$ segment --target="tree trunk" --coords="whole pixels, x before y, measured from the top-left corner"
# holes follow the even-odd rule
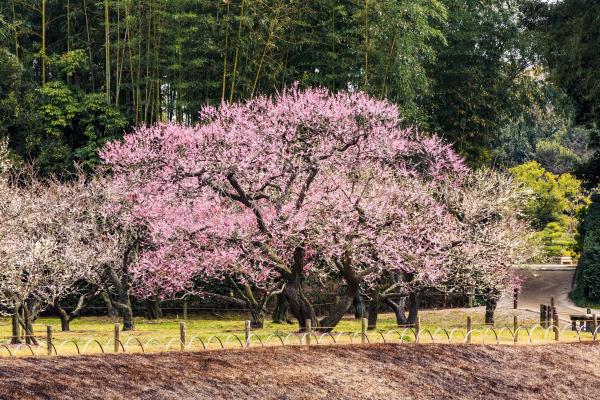
[[[21,323],[25,331],[25,343],[32,345],[38,345],[37,340],[34,335],[33,324],[33,320],[35,319],[35,315],[32,315],[32,313],[28,306],[25,303],[22,307],[24,317]]]
[[[101,296],[107,308],[107,313],[108,317],[113,318],[117,317],[119,315],[117,310],[116,309],[113,305],[109,294],[105,292],[101,292]]]
[[[288,304],[290,311],[298,321],[301,333],[305,328],[305,321],[310,319],[313,326],[317,326],[318,322],[313,308],[305,299],[299,280],[299,277],[294,277],[287,280],[283,293]]]
[[[161,318],[162,316],[162,311],[160,307],[160,301],[155,299],[150,299],[146,300],[146,309],[147,313],[146,315],[147,319],[152,320],[156,320]]]
[[[420,303],[420,292],[411,292],[409,295],[408,314],[407,325],[415,325],[417,322]]]
[[[289,310],[289,306],[286,299],[285,294],[281,293],[276,296],[276,304],[275,309],[272,316],[273,323],[277,323],[277,324],[285,322],[289,324],[292,323],[288,316]]]
[[[128,306],[124,306],[122,310],[120,311],[122,315],[123,327],[123,331],[130,331],[135,329],[134,319],[133,317],[133,313],[130,305],[126,305]]]
[[[494,296],[491,296],[486,299],[485,324],[494,324],[494,315],[498,300],[498,298]]]
[[[262,329],[264,325],[264,310],[254,309],[255,308],[251,309],[251,324],[250,324],[252,329]]]
[[[407,325],[407,319],[404,311],[406,303],[406,297],[400,297],[397,303],[390,299],[385,298],[385,303],[391,308],[394,313],[396,318],[397,324],[399,326]]]
[[[54,307],[56,310],[61,322],[61,331],[66,332],[70,331],[70,319],[68,314],[62,307],[55,305]]]
[[[338,268],[343,276],[347,286],[344,294],[340,300],[332,307],[328,315],[319,321],[318,330],[322,332],[330,332],[339,322],[352,305],[356,295],[359,291],[360,279],[352,266],[352,262],[350,258],[345,256],[338,264]]]
[[[11,344],[20,344],[21,342],[19,324],[19,306],[15,305],[14,312],[13,310],[12,317],[12,331]]]
[[[367,310],[365,305],[363,293],[360,289],[356,294],[353,300],[352,306],[353,308],[355,319],[360,319],[364,318],[367,314]]]
[[[340,300],[334,304],[329,313],[329,314],[319,321],[317,329],[322,332],[329,332],[334,329],[339,322],[348,311],[352,305],[356,289],[349,288],[346,294],[346,296],[342,296]]]
[[[376,329],[377,323],[378,313],[380,302],[379,294],[377,291],[372,297],[371,301],[369,302],[368,311],[368,330],[372,330]]]

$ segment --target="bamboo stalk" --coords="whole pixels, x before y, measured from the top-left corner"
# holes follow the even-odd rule
[[[106,95],[107,103],[110,104],[111,103],[110,94],[111,82],[110,59],[110,27],[109,8],[109,4],[108,0],[104,0],[104,20],[105,24],[104,28],[105,32],[105,77]]]
[[[239,51],[241,38],[242,23],[244,14],[244,7],[245,3],[244,0],[241,0],[241,6],[239,22],[238,27],[237,40],[235,53],[234,58],[234,63],[232,77],[231,87],[230,92],[229,103],[232,103],[234,94],[235,84],[237,69]]]
[[[41,14],[42,20],[42,27],[41,25],[42,33],[42,39],[41,60],[41,76],[42,86],[44,86],[46,82],[46,11],[46,0],[42,0]]]

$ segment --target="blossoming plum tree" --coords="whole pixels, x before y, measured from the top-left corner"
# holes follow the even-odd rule
[[[101,155],[112,176],[111,190],[122,195],[114,207],[126,211],[132,223],[147,226],[150,246],[131,269],[139,294],[174,293],[189,290],[195,277],[224,277],[240,273],[255,282],[282,281],[291,312],[302,326],[307,319],[323,330],[331,329],[348,309],[360,283],[374,282],[378,275],[392,271],[412,273],[418,282],[435,282],[444,277],[454,241],[451,216],[432,196],[437,185],[450,185],[466,171],[461,159],[439,137],[423,135],[413,129],[405,129],[394,105],[360,93],[344,92],[333,94],[324,89],[300,90],[293,88],[273,97],[259,97],[244,103],[202,109],[202,123],[197,126],[163,125],[141,128],[125,136],[124,141],[108,144]],[[324,318],[317,320],[312,304],[305,296],[302,286],[307,273],[338,278],[342,290],[340,298]]]

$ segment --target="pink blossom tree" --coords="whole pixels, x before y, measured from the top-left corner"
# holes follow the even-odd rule
[[[525,214],[526,206],[532,195],[530,191],[518,185],[510,175],[498,171],[481,169],[464,175],[460,187],[446,188],[440,196],[455,220],[456,235],[460,240],[454,250],[454,262],[440,288],[446,292],[475,293],[484,297],[486,302],[486,323],[494,323],[494,312],[499,298],[505,294],[512,294],[522,283],[517,272],[518,267],[531,262],[542,253],[540,243],[533,240],[534,232],[530,221]]]
[[[405,129],[394,105],[359,93],[341,92],[333,95],[324,89],[300,90],[293,88],[273,97],[260,97],[246,102],[201,110],[202,123],[197,126],[163,125],[141,128],[106,147],[101,155],[111,176],[111,191],[119,196],[114,208],[127,214],[130,222],[147,228],[149,247],[131,269],[137,293],[142,295],[169,294],[190,290],[193,280],[242,274],[254,282],[281,281],[292,313],[302,326],[307,319],[323,330],[331,329],[348,309],[360,284],[376,282],[378,276],[391,272],[410,273],[420,282],[436,282],[444,277],[453,237],[442,228],[451,221],[446,210],[436,202],[431,189],[439,185],[451,185],[466,169],[451,147],[435,136],[426,136],[413,129]],[[308,274],[338,279],[341,286],[340,298],[324,318],[317,320],[312,304],[303,292],[303,282]]]

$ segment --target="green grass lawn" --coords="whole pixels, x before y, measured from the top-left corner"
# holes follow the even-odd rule
[[[70,332],[61,332],[58,318],[39,318],[34,325],[36,336],[44,348],[39,354],[45,354],[45,337],[47,324],[53,327],[53,342],[60,355],[76,354],[85,348],[85,353],[101,353],[100,344],[108,353],[113,351],[114,323],[119,321],[104,317],[86,317],[72,321]],[[483,307],[473,309],[425,310],[421,312],[421,343],[432,342],[432,335],[436,343],[447,343],[449,334],[452,342],[461,342],[465,336],[467,315],[471,315],[473,324],[472,343],[496,343],[496,336],[484,323]],[[225,313],[218,317],[208,315],[193,315],[186,322],[186,345],[191,350],[230,348],[240,348],[245,339],[244,327],[247,316],[239,313]],[[120,332],[120,339],[127,352],[141,352],[143,346],[145,351],[179,350],[180,341],[179,336],[181,319],[167,317],[154,322],[142,318],[136,318],[136,330],[128,332]],[[253,331],[251,346],[280,345],[283,340],[288,344],[300,344],[301,338],[296,324],[273,324],[268,318],[263,329]],[[409,329],[398,327],[392,313],[384,313],[379,316],[377,329],[367,333],[368,342],[400,342],[401,336],[404,342],[415,342],[414,333]],[[330,343],[361,343],[361,322],[348,315],[336,327],[331,335],[316,334],[311,342]],[[497,311],[495,328],[501,343],[510,343],[514,340],[509,330],[505,329],[499,332],[503,326],[512,328],[515,311],[511,310]],[[522,311],[516,311],[519,317],[519,324],[525,327],[531,327],[537,323],[537,315]],[[5,345],[9,341],[11,334],[10,318],[0,319],[0,337]],[[532,335],[532,342],[539,343],[552,340],[555,333],[537,328]],[[561,334],[561,340],[570,341],[578,340],[577,334],[566,329]],[[21,355],[32,354],[26,346],[9,346],[12,352]],[[527,333],[523,330],[519,335],[519,343],[529,343]],[[7,348],[0,348],[0,355],[8,356]],[[582,337],[586,340],[591,340],[591,334],[585,332]]]

